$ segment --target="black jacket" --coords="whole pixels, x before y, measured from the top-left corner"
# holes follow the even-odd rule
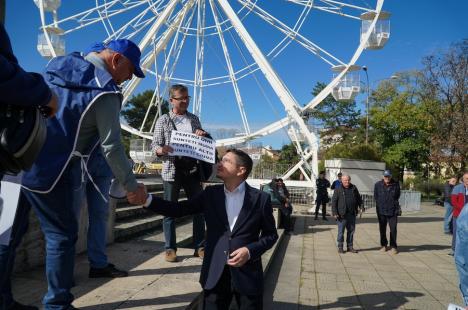
[[[333,216],[338,215],[341,217],[345,215],[347,209],[345,197],[345,190],[343,186],[339,186],[341,187],[336,188],[333,194],[331,203],[332,207],[332,212]],[[359,209],[363,207],[362,200],[361,196],[356,186],[350,184],[349,188],[351,188],[353,192],[356,204],[352,206],[354,209],[356,214],[358,213]]]
[[[399,209],[400,186],[399,183],[392,179],[387,187],[385,186],[383,180],[377,182],[374,187],[374,198],[376,202],[376,210],[378,214],[389,216],[394,216]]]
[[[317,180],[316,178],[316,189],[317,197],[328,197],[327,187],[328,188],[330,188],[330,182],[326,179],[325,178],[323,179],[318,178]]]
[[[232,232],[230,230],[225,204],[224,185],[216,185],[208,187],[192,199],[178,203],[163,200],[154,196],[149,209],[166,216],[175,217],[181,217],[186,215],[200,213],[204,213],[207,229],[205,251],[200,278],[200,283],[204,289],[212,289],[218,282],[222,274],[227,261],[228,254],[242,247],[248,247],[251,257],[241,268],[230,267],[233,287],[242,294],[251,295],[263,294],[263,273],[261,255],[273,246],[278,238],[269,194],[250,187],[246,183],[244,202]]]

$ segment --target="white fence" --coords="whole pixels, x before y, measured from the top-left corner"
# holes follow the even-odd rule
[[[421,207],[421,193],[417,191],[402,190],[399,201],[402,211],[419,211]],[[374,198],[373,197],[373,192],[362,192],[361,194],[365,208],[367,209],[376,207]]]

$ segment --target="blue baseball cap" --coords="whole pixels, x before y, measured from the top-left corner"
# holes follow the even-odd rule
[[[112,40],[106,43],[102,42],[97,42],[92,45],[85,51],[85,55],[91,52],[100,52],[105,49],[109,49],[119,53],[123,55],[130,60],[134,67],[134,75],[140,78],[144,78],[145,76],[140,66],[140,62],[141,52],[138,46],[133,42],[127,39],[115,39],[117,40]]]
[[[389,170],[384,170],[383,175],[385,177],[391,177],[392,175],[391,171]]]

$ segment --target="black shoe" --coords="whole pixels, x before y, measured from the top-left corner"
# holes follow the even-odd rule
[[[347,252],[356,253],[357,253],[359,252],[352,247],[348,247],[347,250]]]
[[[107,267],[101,268],[92,268],[91,266],[89,273],[89,278],[114,278],[125,277],[129,276],[127,271],[120,270],[116,268],[113,264],[109,263]]]
[[[38,310],[39,308],[34,306],[24,305],[19,303],[15,301],[14,300],[13,304],[8,307],[7,310]]]
[[[325,217],[321,218],[325,221],[327,221],[329,220]]]
[[[316,215],[314,219],[314,220],[318,220],[318,216]]]
[[[338,248],[338,252],[339,254],[343,254],[346,252],[342,249],[344,248]]]

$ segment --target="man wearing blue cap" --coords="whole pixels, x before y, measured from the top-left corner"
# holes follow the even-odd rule
[[[385,170],[383,174],[383,179],[375,184],[374,189],[374,198],[376,202],[376,208],[379,224],[381,248],[380,251],[384,252],[390,250],[391,254],[398,254],[397,245],[397,217],[402,214],[399,203],[400,191],[400,185],[392,178],[392,174],[390,170]],[[387,223],[390,229],[390,249],[388,246],[388,240],[386,235]]]
[[[25,173],[23,179],[24,194],[38,216],[46,243],[46,271],[48,286],[48,291],[43,300],[44,309],[73,309],[72,302],[74,298],[70,291],[73,285],[73,276],[75,252],[75,245],[78,235],[78,225],[80,210],[87,180],[94,182],[87,169],[87,161],[97,150],[101,150],[114,175],[128,192],[136,196],[137,202],[144,203],[147,194],[143,184],[138,184],[130,166],[121,141],[120,130],[120,112],[122,97],[119,87],[121,83],[132,78],[133,74],[141,78],[145,77],[139,65],[141,52],[135,44],[128,40],[114,40],[105,44],[101,43],[93,45],[86,56],[76,52],[65,56],[52,59],[46,67],[45,78],[51,89],[59,96],[59,108],[55,118],[47,121],[47,139],[32,169]],[[104,200],[107,193],[101,193]]]

